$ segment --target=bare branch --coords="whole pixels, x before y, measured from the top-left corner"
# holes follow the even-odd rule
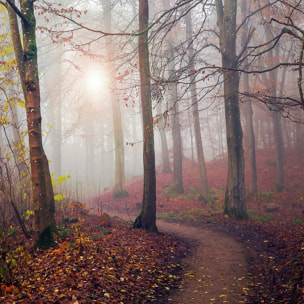
[[[21,19],[24,23],[27,23],[28,21],[26,17],[22,13],[15,4],[14,1],[15,0],[6,0],[6,1],[15,12]]]

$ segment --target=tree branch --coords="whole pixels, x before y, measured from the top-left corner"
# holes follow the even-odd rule
[[[26,17],[22,13],[16,6],[14,2],[14,0],[6,0],[6,1],[15,12],[22,20],[25,23],[29,22],[28,21]]]

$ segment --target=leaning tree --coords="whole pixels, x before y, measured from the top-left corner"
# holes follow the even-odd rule
[[[36,20],[34,12],[34,1],[30,0],[26,0],[20,1],[20,10],[15,4],[15,0],[7,0],[0,3],[8,9],[11,30],[16,59],[25,101],[27,118],[31,171],[31,179],[32,197],[35,215],[35,225],[37,244],[39,247],[46,248],[54,245],[53,233],[56,229],[55,214],[55,206],[53,189],[49,167],[48,160],[43,148],[41,126],[40,92],[39,77],[37,57],[36,31]],[[20,38],[20,32],[17,18],[20,19],[22,27],[22,44]]]

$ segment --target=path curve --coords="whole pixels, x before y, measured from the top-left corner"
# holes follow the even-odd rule
[[[158,221],[157,225],[161,232],[168,233],[195,243],[192,253],[181,262],[185,265],[185,271],[184,278],[181,283],[178,290],[173,293],[170,297],[170,302],[175,304],[179,303],[188,304],[192,303],[209,304],[230,303],[234,304],[239,303],[245,303],[244,294],[245,278],[247,271],[246,250],[241,244],[230,237],[226,234],[208,227],[200,228],[193,227],[180,224]]]
[[[232,238],[227,234],[216,229],[216,227],[205,227],[199,228],[177,223],[171,223],[161,220],[157,220],[157,226],[160,232],[173,235],[186,241],[191,244],[191,251],[182,261],[185,271],[184,276],[178,288],[171,291],[168,302],[174,304],[214,304],[229,303],[233,304],[242,303],[246,303],[245,295],[246,289],[246,284],[245,280],[248,266],[246,259],[247,250],[243,245]],[[128,221],[133,221],[134,218],[111,211],[107,212],[111,216],[117,216]]]

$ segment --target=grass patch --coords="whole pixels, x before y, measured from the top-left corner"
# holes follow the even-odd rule
[[[177,198],[183,200],[199,200],[199,194],[200,196],[199,189],[195,186],[191,186],[186,189],[185,189],[183,194],[180,194],[176,189],[175,185],[168,185],[164,191],[160,194],[160,196],[164,196],[168,199]]]
[[[180,195],[176,190],[174,185],[168,185],[164,191],[160,193],[160,196],[164,196],[168,199],[178,197],[176,196]]]
[[[303,224],[304,223],[304,219],[302,218],[300,218],[296,217],[292,219],[292,223],[297,224]]]
[[[271,221],[272,220],[273,220],[272,216],[269,214],[267,214],[259,216],[255,210],[251,210],[249,211],[248,212],[248,218],[249,218],[256,222],[261,223],[267,223]]]
[[[269,192],[262,190],[258,193],[258,199],[261,201],[269,201],[273,199],[274,197],[274,192]]]
[[[164,213],[159,213],[157,214],[157,218],[160,218],[170,220],[180,220],[180,216],[179,215],[172,212],[168,212]]]

